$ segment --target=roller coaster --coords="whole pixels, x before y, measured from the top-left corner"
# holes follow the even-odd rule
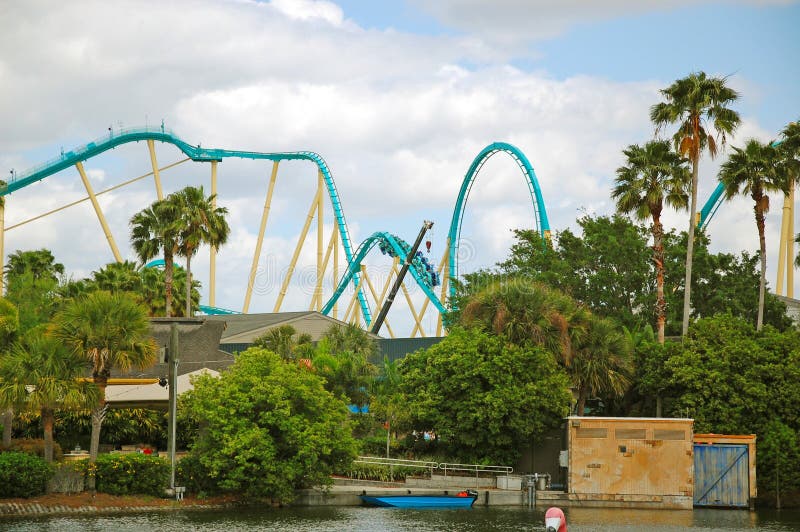
[[[399,236],[383,231],[375,232],[354,249],[339,194],[330,169],[322,157],[311,151],[283,152],[261,152],[206,148],[189,144],[164,127],[142,127],[112,130],[107,134],[73,150],[61,152],[59,156],[19,174],[12,174],[10,181],[0,187],[1,198],[73,167],[77,169],[87,193],[87,197],[5,228],[5,200],[0,206],[0,271],[5,254],[3,237],[6,231],[86,201],[90,201],[115,259],[123,260],[96,196],[148,177],[153,176],[158,200],[164,198],[160,172],[187,161],[211,164],[211,193],[217,195],[217,164],[230,158],[272,161],[272,167],[241,313],[248,313],[279,167],[281,161],[309,161],[317,168],[317,188],[272,312],[279,312],[313,219],[317,219],[317,257],[315,285],[309,308],[338,319],[338,301],[350,287],[352,294],[343,319],[349,322],[370,325],[372,318],[371,306],[367,296],[371,296],[374,308],[380,308],[398,264],[405,261],[410,246]],[[467,201],[475,180],[486,163],[495,154],[504,153],[513,159],[526,181],[534,211],[534,227],[546,241],[550,238],[550,227],[540,186],[532,165],[523,152],[511,144],[496,142],[487,146],[478,153],[466,172],[455,203],[443,256],[436,267],[419,252],[412,258],[410,271],[414,280],[426,297],[418,312],[406,287],[402,287],[415,324],[410,336],[425,335],[422,319],[431,303],[438,314],[436,334],[443,335],[442,318],[455,292],[453,280],[459,277],[458,259],[462,225]],[[122,144],[147,142],[152,172],[95,193],[82,163]],[[375,247],[393,260],[392,269],[381,292],[377,291],[367,272],[364,260]],[[207,314],[237,313],[215,306],[216,276],[216,249],[210,249],[208,304],[199,308]],[[163,167],[158,166],[154,142],[172,144],[185,155],[184,159]],[[722,201],[723,191],[720,185],[701,211],[699,226],[705,228]],[[324,254],[323,220],[323,197],[326,193],[332,209],[335,223]],[[334,291],[323,305],[323,281],[332,256],[332,277]],[[338,251],[341,244],[348,265],[339,279]],[[386,326],[390,335],[395,334],[387,321]],[[158,261],[147,266],[158,266]]]

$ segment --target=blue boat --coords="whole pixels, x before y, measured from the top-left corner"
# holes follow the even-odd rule
[[[467,490],[452,495],[448,494],[438,495],[414,495],[410,494],[398,495],[369,496],[365,494],[359,496],[366,506],[402,508],[471,508],[478,496],[477,491],[471,490]]]

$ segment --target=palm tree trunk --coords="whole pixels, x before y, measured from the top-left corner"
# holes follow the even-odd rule
[[[99,452],[99,445],[102,426],[107,410],[106,396],[105,392],[107,385],[107,377],[95,376],[94,381],[98,387],[100,392],[100,400],[97,407],[92,410],[92,426],[89,457],[90,463],[95,463]],[[93,494],[96,488],[96,476],[92,473],[89,477],[88,488]]]
[[[585,406],[588,396],[588,390],[583,386],[579,388],[579,392],[578,401],[576,407],[576,416],[583,416],[585,411]]]
[[[13,409],[9,408],[3,414],[3,430],[2,443],[4,448],[9,448],[11,444],[12,436]]]
[[[760,254],[760,262],[761,268],[759,288],[759,296],[757,316],[757,331],[761,331],[763,324],[763,318],[765,298],[766,253],[765,236],[765,222],[762,204],[764,196],[756,202],[755,212],[756,222],[759,234]]]
[[[187,276],[186,281],[186,317],[192,317],[192,311],[191,307],[192,303],[191,298],[191,288],[192,290],[191,281],[191,255],[189,254],[186,259]]]
[[[653,259],[656,269],[657,291],[656,312],[658,341],[662,346],[665,341],[665,333],[666,303],[664,295],[664,263],[663,240],[663,225],[661,224],[659,216],[654,216],[652,229],[653,239]]]
[[[54,448],[53,437],[54,415],[52,409],[42,408],[41,411],[41,416],[44,433],[44,458],[48,463],[53,461]]]
[[[165,288],[166,302],[165,317],[171,317],[172,305],[173,274],[174,262],[172,250],[165,245],[164,257],[165,259]]]
[[[690,220],[688,232],[687,251],[685,270],[684,297],[682,331],[682,336],[686,336],[688,332],[690,312],[692,270],[693,258],[693,248],[695,235],[697,203],[698,175],[699,171],[699,150],[693,147],[692,160],[692,185],[690,211]]]

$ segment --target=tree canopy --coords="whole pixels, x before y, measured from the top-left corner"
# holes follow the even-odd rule
[[[220,490],[257,498],[270,498],[277,502],[289,502],[294,498],[294,489],[331,484],[330,476],[334,468],[349,464],[356,454],[356,444],[351,434],[346,405],[324,389],[323,380],[307,367],[286,362],[278,355],[261,348],[251,348],[237,356],[235,363],[217,379],[207,375],[197,378],[194,389],[187,399],[187,406],[202,428],[191,452],[199,459],[206,473]]]

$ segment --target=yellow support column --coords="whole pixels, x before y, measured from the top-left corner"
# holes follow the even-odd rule
[[[327,266],[329,262],[332,249],[335,243],[335,238],[336,234],[334,230],[331,237],[322,262],[323,268],[322,266],[323,273],[327,270]],[[318,303],[320,309],[322,306],[322,294],[321,290],[319,294],[315,293],[312,299],[309,310],[313,310]]]
[[[148,139],[147,142],[151,160],[151,164],[153,169],[153,174],[156,187],[157,195],[159,201],[163,200],[163,192],[160,178],[159,169],[157,162],[155,150],[154,146],[154,142],[152,139]]]
[[[259,259],[262,247],[263,239],[270,209],[278,168],[279,161],[274,161],[271,175],[262,215],[259,232],[250,273],[246,290],[245,299],[242,312],[247,313],[248,311],[258,266]]]
[[[366,272],[365,268],[363,272],[364,273],[363,277],[366,282],[374,301],[376,302],[376,308],[379,309],[382,307],[382,298],[379,300],[378,295],[369,277]],[[388,319],[384,319],[384,324],[387,328],[388,331],[391,338],[395,338],[394,333],[389,323]]]
[[[439,268],[437,269],[437,273],[441,275],[444,269],[445,265],[445,260],[449,251],[446,248],[442,258],[439,264]],[[431,299],[426,298],[424,302],[420,311],[420,319],[423,319]],[[419,329],[416,324],[412,332],[411,337],[416,337],[416,333]],[[439,321],[441,321],[441,314],[439,317]]]
[[[323,175],[320,169],[318,172],[318,187],[317,196],[318,200],[317,209],[317,221],[318,225],[317,236],[317,261],[315,294],[314,298],[318,301],[315,310],[319,311],[322,307],[322,283],[324,274],[324,270],[322,262],[323,256],[323,239],[324,235],[323,218]]]
[[[777,276],[775,290],[776,295],[784,295],[784,282],[785,276],[784,265],[787,264],[786,258],[787,256],[788,241],[791,237],[788,232],[789,220],[791,216],[791,205],[789,200],[789,196],[785,196],[783,204],[781,230],[779,241],[779,255],[777,265]]]
[[[409,292],[404,283],[402,283],[401,288],[403,292],[408,305],[412,315],[420,331],[422,337],[426,336],[423,330],[420,318],[416,312],[415,308],[411,299]],[[393,268],[395,275],[399,275],[399,271],[397,269],[397,263],[393,264]]]
[[[446,298],[448,291],[448,287],[449,279],[448,275],[449,269],[449,240],[442,260],[441,292],[440,301],[445,308],[447,308]],[[443,336],[443,322],[442,315],[440,312],[437,322],[436,336]]]
[[[122,262],[121,256],[107,223],[93,190],[86,175],[82,162],[76,162],[76,167],[80,174],[81,178],[89,196],[106,237],[116,261],[118,262]]]
[[[209,305],[212,307],[216,307],[215,298],[216,261],[217,251],[216,247],[211,246],[210,251],[210,264],[209,273],[210,277],[209,282]],[[216,210],[217,203],[216,199],[217,189],[217,165],[218,161],[211,161],[211,182],[212,208]]]
[[[334,222],[333,231],[333,238],[334,242],[333,255],[333,274],[332,272],[333,283],[332,281],[333,290],[336,290],[338,281],[338,250],[339,246],[338,239],[338,227]],[[338,298],[333,307],[333,318],[337,320],[338,312]]]
[[[281,287],[279,295],[273,310],[274,313],[278,313],[283,300],[297,262],[301,250],[307,235],[316,210],[320,195],[320,190],[318,189],[317,193],[312,201],[307,217],[296,246],[293,256]]]
[[[789,195],[790,209],[787,246],[787,255],[786,259],[787,269],[787,295],[789,298],[793,298],[793,283],[794,261],[794,211],[795,189],[793,181],[790,185],[790,193]]]
[[[0,296],[4,297],[6,292],[4,270],[4,236],[5,230],[4,217],[5,197],[0,197]]]

